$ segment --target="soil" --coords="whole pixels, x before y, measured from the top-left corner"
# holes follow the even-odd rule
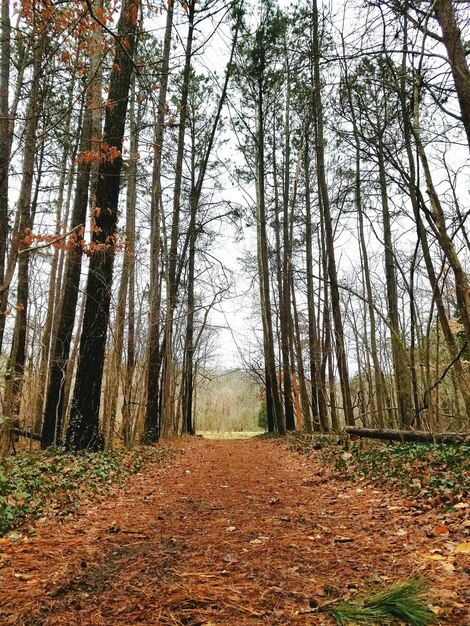
[[[430,581],[433,606],[441,624],[470,625],[469,556],[454,549],[462,539],[447,531],[430,533],[429,528],[445,528],[445,509],[422,511],[388,488],[338,480],[316,455],[300,455],[273,440],[218,440],[188,439],[172,444],[182,451],[163,465],[149,465],[109,497],[85,502],[74,517],[61,520],[51,517],[36,525],[36,535],[0,540],[0,625],[166,625],[213,626],[221,624],[325,625],[334,623],[324,610],[338,599],[377,589],[419,573]]]

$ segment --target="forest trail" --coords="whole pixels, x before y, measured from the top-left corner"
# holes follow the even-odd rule
[[[444,607],[440,624],[470,624],[462,615],[467,581],[464,568],[442,568],[442,560],[434,558],[449,538],[428,539],[422,527],[442,523],[443,512],[418,512],[389,489],[336,480],[316,458],[296,454],[277,442],[258,440],[185,440],[173,444],[183,451],[162,465],[148,466],[110,497],[87,502],[75,517],[64,521],[48,520],[37,526],[37,535],[15,543],[0,540],[0,624],[5,625],[161,625],[333,624],[328,615],[301,612],[376,584],[382,586],[418,573],[426,575],[438,598],[432,603]],[[457,620],[453,607],[460,606]]]

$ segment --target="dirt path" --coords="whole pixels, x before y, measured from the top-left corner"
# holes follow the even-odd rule
[[[438,604],[444,607],[441,624],[470,624],[466,563],[441,558],[449,538],[428,539],[422,526],[440,522],[410,509],[407,503],[385,490],[333,480],[317,460],[290,452],[277,443],[257,440],[233,441],[183,441],[183,453],[162,466],[150,467],[127,482],[126,487],[106,500],[84,507],[77,517],[62,524],[49,520],[38,527],[38,535],[15,544],[0,542],[0,625],[91,625],[170,624],[174,625],[309,624],[332,624],[326,615],[301,612],[334,598],[351,594],[374,582],[384,584],[418,573],[426,574],[438,592]]]

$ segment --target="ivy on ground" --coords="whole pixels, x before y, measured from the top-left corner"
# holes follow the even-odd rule
[[[302,452],[317,451],[328,464],[333,466],[341,478],[354,481],[366,479],[382,484],[391,484],[405,493],[428,500],[433,499],[435,504],[442,503],[451,504],[470,495],[470,445],[465,444],[459,445],[389,442],[362,440],[343,440],[337,436],[323,436],[305,437],[297,436],[291,438],[291,447]]]
[[[12,530],[27,521],[40,518],[50,511],[63,515],[73,512],[86,494],[110,492],[115,485],[122,484],[126,477],[137,472],[147,463],[161,462],[176,451],[169,448],[143,447],[132,451],[115,451],[104,453],[83,452],[77,455],[59,450],[27,453],[23,452],[0,461],[0,536]]]

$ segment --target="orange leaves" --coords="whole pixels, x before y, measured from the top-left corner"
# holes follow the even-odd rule
[[[137,0],[136,0],[132,6],[130,12],[130,21],[133,27],[134,26],[135,26],[137,22],[138,10],[139,1]]]
[[[78,227],[69,233],[63,233],[63,235],[35,233],[29,228],[25,229],[23,235],[19,240],[23,248],[31,251],[49,246],[55,249],[64,250],[68,252],[75,250],[88,256],[105,251],[127,251],[128,242],[119,240],[116,234],[109,235],[105,241],[96,241],[103,238],[104,229],[95,222],[103,215],[103,210],[99,207],[95,207],[91,216],[91,221],[90,232],[92,236],[92,241],[88,242],[84,239],[84,235],[85,231],[83,226]],[[104,212],[105,215],[112,216],[112,210],[108,207]],[[4,313],[5,315],[12,313],[9,311]]]
[[[21,242],[25,247],[29,247],[32,244],[33,240],[33,236],[32,232],[30,228],[25,228],[23,236],[21,240]]]
[[[76,159],[76,164],[91,164],[93,163],[112,162],[121,157],[122,153],[115,146],[111,146],[106,142],[102,140],[96,150],[89,150],[81,152]]]
[[[30,228],[26,228],[20,242],[26,249],[34,245],[43,244],[49,244],[55,248],[64,248],[64,241],[57,241],[58,234],[50,234],[34,233]]]
[[[72,55],[71,53],[67,51],[63,51],[60,56],[60,58],[63,63],[67,63],[72,59]]]

